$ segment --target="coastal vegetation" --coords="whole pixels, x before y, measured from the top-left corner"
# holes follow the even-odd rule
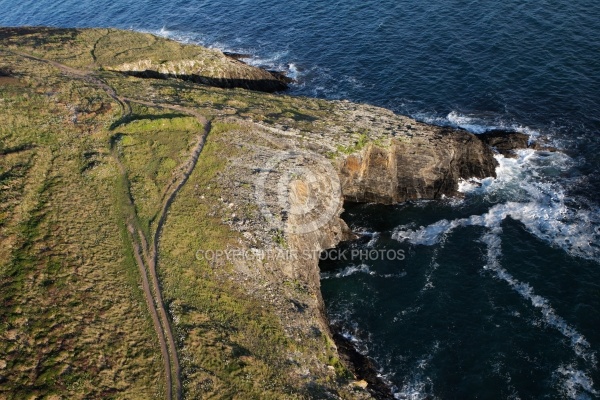
[[[434,197],[452,193],[462,173],[485,177],[495,166],[491,151],[466,132],[451,132],[422,124],[380,108],[346,102],[294,97],[247,90],[248,80],[268,90],[281,79],[217,52],[141,33],[108,29],[0,28],[0,387],[0,398],[190,398],[241,399],[368,398],[372,395],[356,379],[352,366],[341,361],[323,312],[317,261],[206,259],[197,255],[237,248],[247,250],[323,250],[350,236],[338,212],[321,229],[302,236],[271,227],[255,200],[256,180],[268,160],[293,149],[327,158],[340,174],[346,199],[388,202],[400,199],[390,182],[423,189],[401,192],[404,197]],[[209,77],[208,85],[181,78],[193,75]],[[128,73],[140,66],[158,69],[145,75]],[[216,82],[227,82],[228,89],[209,85]],[[159,72],[163,65],[177,70]],[[397,178],[411,173],[412,181]]]
[[[129,77],[104,67],[105,63],[151,57],[158,59],[202,56],[206,50],[134,32],[105,30],[0,29],[1,69],[0,94],[2,122],[0,126],[0,253],[1,310],[0,326],[0,397],[9,399],[36,398],[164,398],[166,387],[159,342],[145,301],[127,222],[131,212],[146,239],[155,234],[165,187],[182,172],[177,170],[191,152],[195,136],[204,128],[192,114],[162,107],[169,104],[191,106],[211,121],[210,134],[199,161],[172,205],[159,244],[158,269],[162,293],[178,348],[185,398],[299,398],[332,381],[325,373],[310,386],[291,375],[294,354],[315,351],[325,367],[334,354],[319,335],[305,344],[290,339],[270,303],[248,293],[230,274],[231,264],[216,266],[194,257],[198,249],[225,249],[242,235],[226,225],[218,177],[240,150],[235,143],[252,128],[245,120],[287,121],[299,129],[310,130],[310,120],[325,116],[331,106],[321,100],[302,100],[241,90],[225,90],[178,80],[148,80]],[[125,107],[97,82],[103,82],[120,96],[133,98]],[[150,100],[152,104],[137,103],[134,99]]]

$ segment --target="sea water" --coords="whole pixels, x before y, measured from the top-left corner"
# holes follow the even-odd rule
[[[515,159],[498,156],[498,178],[460,184],[465,198],[414,202],[393,206],[347,205],[344,217],[355,231],[365,233],[362,240],[343,245],[354,249],[403,250],[403,259],[324,263],[322,277],[323,293],[330,319],[367,355],[376,361],[384,378],[392,384],[397,398],[482,399],[591,399],[600,397],[600,227],[600,3],[591,0],[519,1],[398,0],[294,1],[177,1],[106,0],[16,1],[0,0],[0,25],[46,25],[66,27],[115,27],[147,31],[179,40],[251,55],[250,63],[285,72],[296,80],[290,94],[357,101],[383,106],[428,123],[461,127],[477,134],[493,128],[516,130],[550,143],[563,151],[556,153],[521,150]]]

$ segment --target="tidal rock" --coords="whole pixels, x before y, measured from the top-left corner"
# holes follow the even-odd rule
[[[223,51],[223,54],[228,57],[238,60],[251,58],[252,57],[250,54],[240,53],[231,52]]]
[[[382,400],[395,399],[389,386],[379,375],[377,367],[371,359],[357,351],[351,341],[338,332],[333,332],[333,338],[337,347],[338,352],[341,358],[359,380],[359,382],[364,382],[367,384],[360,386],[367,389],[375,399]]]
[[[498,152],[506,157],[516,157],[514,150],[519,149],[524,149],[529,147],[529,135],[513,131],[491,130],[477,136],[480,140],[489,146],[495,148]]]

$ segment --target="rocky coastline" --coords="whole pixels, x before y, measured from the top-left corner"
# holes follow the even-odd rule
[[[319,253],[355,236],[340,217],[344,202],[392,203],[457,195],[459,180],[495,176],[495,150],[503,154],[530,145],[523,135],[503,132],[477,136],[463,130],[427,125],[378,107],[348,102],[291,97],[279,94],[290,82],[287,77],[242,63],[243,55],[230,55],[137,32],[100,29],[0,28],[0,71],[20,84],[0,82],[3,101],[11,106],[1,154],[21,155],[30,161],[2,159],[11,171],[23,163],[29,168],[21,175],[15,174],[15,203],[8,203],[17,217],[1,227],[0,238],[7,249],[8,272],[24,257],[38,268],[17,280],[15,273],[0,276],[6,287],[13,288],[30,279],[29,292],[6,299],[6,319],[11,321],[0,356],[8,361],[0,393],[47,395],[52,392],[70,390],[73,398],[99,398],[107,394],[163,399],[166,385],[156,335],[160,337],[160,325],[170,324],[176,338],[168,355],[181,369],[182,399],[228,393],[248,399],[259,394],[265,398],[392,398],[390,388],[377,375],[376,366],[327,322],[320,290]],[[154,294],[168,311],[155,333],[147,317],[130,326],[125,309],[144,310],[134,252],[144,264],[144,248],[150,248],[158,274]],[[68,193],[96,193],[84,201],[90,215],[104,216],[103,237],[90,243],[83,241],[101,229],[78,222],[77,216],[39,220],[34,211],[52,215],[72,206]],[[132,338],[140,352],[133,363],[126,350],[114,351],[101,336],[85,337],[77,306],[85,301],[87,310],[106,318],[87,317],[92,327]],[[35,299],[46,298],[49,285],[56,301],[45,305],[54,314],[28,312]],[[287,255],[283,257],[198,257],[233,250],[240,254]],[[18,201],[30,202],[46,190],[52,199],[22,212]],[[116,294],[111,302],[101,296],[99,282],[112,282]],[[33,223],[46,224],[31,237],[15,234]],[[69,283],[54,286],[46,278],[38,280],[39,271]],[[117,386],[111,376],[130,372],[133,378]],[[36,379],[51,370],[55,379],[36,386]],[[99,256],[94,249],[110,244],[110,259]],[[46,354],[43,369],[33,365],[38,354]],[[34,332],[26,321],[38,317],[40,330]],[[60,269],[50,262],[49,252],[62,263]],[[95,286],[88,283],[91,271],[97,271]],[[155,233],[155,244],[150,246],[143,239]],[[289,182],[291,189],[282,190],[278,182]],[[68,382],[87,382],[76,389]],[[21,132],[19,140],[6,132]],[[64,287],[87,288],[68,292]],[[38,116],[30,115],[33,103]],[[127,195],[111,193],[123,189]]]

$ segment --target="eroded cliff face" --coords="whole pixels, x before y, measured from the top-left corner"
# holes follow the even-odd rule
[[[370,202],[389,204],[418,199],[435,199],[445,196],[452,196],[457,194],[459,179],[482,178],[495,175],[496,162],[492,150],[470,133],[458,130],[430,127],[431,135],[426,139],[392,139],[389,145],[384,147],[374,144],[370,144],[356,154],[349,155],[338,163],[345,201]]]
[[[344,201],[375,202],[386,204],[416,199],[433,199],[457,194],[459,179],[480,178],[495,175],[496,162],[493,151],[475,136],[464,131],[430,126],[390,115],[384,110],[339,102],[336,109],[342,121],[363,113],[373,119],[357,142],[352,136],[339,140],[339,125],[315,132],[306,132],[250,122],[244,124],[244,135],[236,135],[244,149],[224,176],[243,176],[248,187],[227,186],[226,191],[243,203],[259,205],[260,213],[248,218],[256,222],[252,227],[232,224],[232,228],[244,233],[244,249],[266,249],[269,254],[292,254],[292,259],[285,257],[265,262],[238,260],[236,270],[248,279],[256,279],[259,270],[263,280],[270,276],[271,290],[278,294],[271,298],[290,336],[307,343],[313,342],[315,333],[319,332],[331,339],[337,336],[330,331],[320,290],[319,254],[355,237],[341,217]],[[347,343],[337,341],[338,346],[323,351],[343,351],[342,360],[359,360],[360,366],[347,365],[361,379],[367,380],[367,390],[378,398],[391,398],[391,393],[378,377],[372,363],[351,353]],[[318,367],[306,353],[301,365],[313,365],[312,375],[326,374],[329,370]],[[325,158],[335,138],[341,147],[333,160]],[[278,283],[280,279],[294,284],[292,289]],[[395,130],[396,135],[391,134],[389,128],[393,121]],[[256,189],[265,194],[256,199]],[[269,175],[269,179],[261,179],[262,174]],[[331,170],[323,163],[333,165]],[[353,397],[365,395],[357,392]]]
[[[238,396],[242,398],[368,398],[370,392],[354,387],[338,356],[325,315],[320,290],[319,253],[353,236],[341,218],[344,200],[389,203],[454,194],[460,178],[494,176],[495,161],[491,149],[466,131],[428,126],[381,108],[342,101],[328,101],[218,88],[175,79],[136,79],[121,72],[137,70],[172,76],[194,74],[226,78],[236,76],[255,82],[266,73],[197,46],[186,46],[147,34],[106,29],[0,28],[0,73],[8,76],[0,80],[1,116],[4,123],[0,130],[0,167],[10,172],[3,179],[9,189],[0,192],[4,215],[14,216],[0,224],[0,278],[4,307],[0,316],[10,322],[6,332],[0,331],[0,393],[15,393],[16,398],[66,391],[71,398],[131,397],[164,398],[166,381],[158,338],[140,288],[143,275],[131,253],[152,254],[163,298],[180,357],[183,398]],[[137,236],[123,223],[140,225]],[[157,230],[156,213],[162,214],[162,230]],[[156,238],[150,244],[140,239],[151,234]],[[178,194],[163,203],[175,186]]]
[[[174,61],[158,62],[146,59],[114,66],[107,66],[107,69],[120,72],[135,77],[161,79],[174,78],[222,88],[241,88],[266,92],[274,92],[286,90],[290,81],[282,74],[252,67],[241,61],[225,56],[219,50],[215,50],[199,59],[186,59]]]
[[[269,71],[251,66],[234,57],[226,55],[218,49],[209,49],[198,46],[182,44],[171,40],[159,39],[152,35],[111,30],[107,30],[106,34],[97,41],[93,53],[95,63],[108,70],[117,71],[133,77],[161,79],[173,78],[223,88],[242,88],[266,92],[274,92],[286,90],[291,80],[280,73]],[[128,49],[119,51],[118,48],[126,45]]]

